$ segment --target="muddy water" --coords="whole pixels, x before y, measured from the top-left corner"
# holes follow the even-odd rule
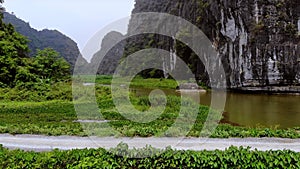
[[[245,94],[227,92],[226,105],[224,109],[224,121],[235,124],[243,126],[259,126],[272,127],[279,126],[279,128],[298,127],[300,126],[300,96],[294,95],[288,95],[284,94],[280,95],[254,94]],[[211,101],[211,92],[200,94],[200,104],[209,106]],[[137,95],[148,95],[152,89],[136,88],[131,90]],[[181,94],[175,91],[176,90],[164,89],[165,94],[170,95],[179,95]]]

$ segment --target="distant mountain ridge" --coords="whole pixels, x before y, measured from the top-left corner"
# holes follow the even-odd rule
[[[78,57],[79,57],[80,61],[83,65],[87,63],[85,59],[80,55],[80,52],[76,43],[71,39],[57,30],[51,30],[45,29],[41,31],[39,31],[31,27],[29,24],[22,20],[18,18],[15,15],[5,12],[3,14],[4,17],[3,20],[6,23],[10,23],[15,27],[16,31],[23,35],[27,37],[29,41],[28,45],[31,52],[30,51],[30,56],[36,55],[35,54],[37,50],[37,49],[52,48],[58,52],[59,52],[61,56],[65,58],[68,63],[70,63],[72,68],[74,68],[76,62]]]
[[[102,39],[101,48],[98,52],[96,52],[91,60],[91,63],[88,65],[95,70],[97,70],[97,74],[106,75],[110,75],[114,74],[116,70],[123,55],[125,44],[126,41],[122,40],[124,36],[120,33],[115,31],[111,31],[113,32],[110,32]]]

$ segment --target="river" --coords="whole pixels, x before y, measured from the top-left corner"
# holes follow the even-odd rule
[[[232,124],[249,127],[261,126],[266,127],[274,127],[283,128],[300,127],[300,95],[276,94],[272,95],[264,94],[243,94],[239,93],[227,92],[226,107],[225,105],[223,117],[225,118],[222,120]],[[209,106],[211,102],[211,92],[205,93],[200,93],[200,104]],[[135,88],[131,90],[137,95],[148,95],[151,91],[151,89],[139,88]],[[168,89],[164,89],[165,94],[170,95],[181,95],[174,90]]]

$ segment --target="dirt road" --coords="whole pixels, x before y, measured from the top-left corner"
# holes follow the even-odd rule
[[[147,145],[158,148],[166,148],[169,144],[172,148],[180,150],[213,150],[217,149],[222,150],[231,146],[240,146],[247,147],[249,146],[253,149],[264,150],[279,150],[288,149],[293,151],[300,152],[300,139],[293,139],[271,138],[233,138],[225,139],[191,138],[166,138],[168,137],[160,138],[153,137],[147,138],[124,138],[106,137],[102,138],[94,137],[85,137],[63,136],[51,136],[29,135],[18,135],[0,134],[0,143],[5,147],[12,149],[18,149],[40,151],[50,151],[56,148],[63,150],[75,149],[92,148],[96,148],[100,147],[108,149],[114,147],[121,142],[126,143],[131,147],[141,148]]]

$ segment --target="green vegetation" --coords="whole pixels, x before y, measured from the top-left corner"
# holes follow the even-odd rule
[[[36,55],[30,59],[29,55],[28,40],[23,36],[15,31],[14,27],[10,24],[4,24],[1,13],[0,20],[0,100],[13,101],[41,101],[58,99],[56,100],[71,100],[71,90],[70,85],[65,82],[70,83],[70,65],[54,50],[50,48],[46,48],[42,50],[37,50]]]
[[[177,89],[175,88],[179,85],[178,84],[175,80],[171,79],[167,79],[161,78],[160,79],[154,78],[150,78],[146,79],[139,77],[136,78],[135,77],[131,83],[130,82],[130,87],[137,87],[152,88],[164,88]],[[123,80],[119,80],[117,81],[121,81]]]
[[[49,83],[32,83],[32,87],[30,89],[26,88],[21,88],[17,87],[13,88],[0,88],[0,100],[3,101],[7,102],[12,101],[18,101],[23,102],[21,101],[34,102],[48,101],[55,100],[60,100],[71,101],[72,99],[72,92],[71,83],[69,82],[58,82],[53,84]]]
[[[7,50],[3,50],[0,56],[0,64],[3,66],[0,71],[0,77],[1,75],[0,83],[1,87],[7,87],[14,88],[31,90],[35,90],[42,86],[46,86],[57,82],[70,80],[70,66],[64,59],[60,57],[58,53],[52,49],[48,48],[38,51],[37,56],[33,58],[28,58],[25,54],[23,58],[18,54],[16,54],[17,49],[12,46],[13,51]],[[4,45],[4,49],[8,48],[7,45]]]
[[[9,24],[7,25],[2,22],[2,16],[0,16],[0,87],[6,86],[10,86],[10,87],[14,86],[16,82],[15,82],[17,74],[21,73],[20,65],[21,66],[25,64],[26,64],[26,60],[24,59],[26,56],[27,51],[28,53],[28,46],[26,45],[27,41],[24,37],[16,32],[15,31],[13,26]]]
[[[168,103],[165,110],[158,119],[149,123],[136,123],[129,120],[123,117],[115,108],[110,92],[109,88],[105,87],[97,87],[97,93],[102,93],[98,97],[99,106],[105,119],[110,120],[110,125],[117,131],[121,133],[121,136],[140,136],[144,137],[151,136],[185,136],[186,133],[183,133],[181,128],[174,129],[173,131],[166,133],[167,129],[173,124],[178,117],[180,106],[180,97],[174,96],[167,96]],[[282,129],[258,128],[250,128],[233,126],[226,124],[220,124],[211,136],[212,137],[224,138],[233,137],[272,137],[295,138],[300,138],[300,128],[286,129]],[[188,136],[198,137],[209,112],[209,107],[200,105],[199,108],[199,113],[195,122],[194,126],[188,134]],[[131,94],[131,101],[134,106],[141,111],[146,110],[150,107],[150,103],[148,97],[136,97]],[[183,116],[186,117],[186,120],[193,120],[189,118],[190,110],[183,110]],[[125,115],[130,118],[130,113]],[[215,114],[218,116],[219,112]],[[184,122],[188,123],[187,121]]]
[[[64,101],[29,102],[0,102],[0,133],[25,134],[65,135],[77,135],[82,136],[87,135],[110,136],[126,136],[130,137],[137,136],[145,137],[154,136],[186,136],[198,137],[208,114],[209,108],[205,106],[199,106],[199,113],[193,126],[189,133],[185,133],[184,124],[180,127],[169,129],[178,117],[180,106],[180,97],[174,96],[167,96],[167,105],[165,110],[157,119],[147,123],[137,123],[122,116],[115,107],[114,103],[111,97],[111,92],[110,87],[96,86],[97,98],[98,105],[104,118],[95,120],[108,120],[108,123],[87,123],[81,124],[76,121],[78,118],[74,108],[73,103],[66,100]],[[254,128],[239,127],[226,124],[220,124],[212,134],[211,137],[221,138],[236,137],[271,137],[294,138],[300,138],[300,128],[287,129],[265,128],[258,127]],[[148,97],[137,97],[131,94],[131,101],[135,108],[141,111],[145,111],[149,109],[151,104]],[[184,123],[193,123],[189,109],[183,109],[181,117]],[[127,112],[126,117],[137,117],[142,115]],[[90,106],[83,102],[79,106]],[[125,110],[126,106],[125,102],[121,107]],[[143,114],[142,118],[147,118],[148,114]],[[158,102],[162,98],[156,98]],[[151,120],[153,114],[149,114]],[[83,118],[92,119],[89,116]],[[217,118],[218,113],[215,114]]]
[[[80,52],[78,48],[76,43],[71,39],[57,30],[51,30],[45,29],[41,31],[39,31],[31,27],[30,24],[17,17],[13,14],[7,13],[9,12],[4,12],[3,15],[3,21],[8,24],[8,23],[12,24],[15,28],[16,31],[24,36],[29,40],[28,43],[28,47],[30,51],[29,54],[32,57],[36,56],[37,52],[37,48],[41,50],[47,48],[51,48],[60,53],[63,58],[69,63],[70,63],[72,68],[74,67],[76,62],[77,58],[80,58],[86,65],[86,61],[80,56],[79,57]]]
[[[130,136],[128,137],[139,136],[145,137],[152,136],[162,136],[160,135],[169,136],[185,136],[184,130],[181,126],[187,126],[183,123],[189,124],[193,122],[190,113],[191,109],[187,108],[183,108],[181,114],[182,118],[181,119],[183,124],[171,131],[167,131],[174,123],[179,115],[180,105],[180,97],[172,96],[167,96],[167,103],[165,111],[155,120],[148,123],[139,123],[126,119],[129,117],[140,117],[143,119],[151,119],[155,114],[155,110],[159,110],[159,106],[154,107],[154,111],[150,114],[134,114],[133,112],[127,111],[127,104],[121,104],[120,106],[124,112],[125,117],[120,114],[116,109],[111,97],[107,97],[107,99],[98,99],[99,106],[102,111],[102,114],[105,119],[110,120],[109,124],[117,131],[123,136]],[[136,97],[131,94],[131,102],[135,107],[137,109],[141,111],[145,111],[149,109],[151,105],[148,97]],[[200,115],[198,119],[198,124],[201,126],[205,120],[208,111],[208,107],[200,107]],[[161,97],[154,98],[158,104],[163,101]],[[110,95],[110,91],[106,90],[107,94]],[[190,102],[184,102],[184,104],[190,104]]]
[[[154,88],[162,88],[177,89],[175,88],[179,85],[178,84],[175,80],[171,79],[159,78],[148,78],[146,79],[139,76],[137,76],[130,82],[128,82],[128,80],[124,78],[116,77],[116,79],[114,82],[125,85],[130,85],[130,87],[140,87],[153,89]],[[88,83],[93,83],[105,85],[110,85],[112,81],[113,76],[107,75],[97,75],[96,77],[91,75],[83,75],[79,77],[75,77],[75,79],[79,79],[83,82]]]
[[[270,137],[289,138],[300,138],[300,128],[298,127],[286,129],[269,128],[259,127],[242,127],[232,126],[228,124],[220,124],[214,132],[211,137],[218,138],[238,137],[244,138],[245,137]]]
[[[0,20],[0,133],[21,134],[66,135],[86,136],[90,135],[103,136],[124,136],[131,137],[138,136],[142,137],[159,136],[173,137],[184,136],[199,137],[209,112],[209,108],[190,101],[186,98],[174,96],[167,96],[166,99],[160,96],[155,96],[151,102],[147,96],[139,97],[129,92],[131,102],[139,112],[128,111],[128,104],[122,101],[123,95],[116,96],[121,100],[119,106],[124,110],[123,117],[117,109],[111,94],[111,88],[102,86],[97,84],[111,84],[112,76],[96,76],[96,97],[102,115],[101,119],[96,119],[99,116],[89,117],[88,110],[86,117],[76,114],[73,102],[70,78],[70,65],[55,50],[48,48],[36,52],[34,57],[30,58],[29,53],[28,40],[14,30],[13,25],[3,23],[1,15]],[[300,168],[300,154],[288,150],[280,151],[250,151],[250,148],[241,148],[231,147],[224,151],[177,151],[170,148],[160,150],[149,147],[139,150],[129,150],[127,144],[120,144],[119,146],[109,151],[102,149],[92,149],[64,151],[55,150],[51,152],[40,153],[6,149],[0,146],[0,168]],[[231,137],[271,137],[300,138],[300,127],[292,129],[249,128],[237,127],[224,124],[220,124],[210,137],[226,138]],[[126,85],[132,87],[157,88],[167,88],[174,89],[178,86],[177,82],[171,79],[145,79],[137,76],[133,81],[124,83],[121,78],[117,78],[119,85]],[[196,79],[204,79],[203,84],[205,86],[205,77],[204,70],[198,70],[200,62],[192,51],[185,44],[177,42],[175,46],[179,56],[187,56],[191,58],[183,58],[197,75]],[[156,70],[147,70],[140,76],[147,77],[160,77],[162,73]],[[76,106],[89,108],[89,103],[85,103],[84,98],[76,100]],[[140,123],[127,119],[129,117],[141,120],[154,118],[158,117],[147,123]],[[93,82],[93,76],[86,75],[78,78],[84,82]],[[108,122],[98,123],[94,121],[86,123],[79,123],[77,119],[84,120],[108,120]],[[200,111],[196,117],[191,116],[192,107],[197,107]],[[287,25],[285,30],[289,33],[293,33],[296,28],[292,25]],[[160,114],[160,104],[166,100],[166,106],[162,114]],[[206,7],[208,4],[198,0],[196,5]],[[155,37],[150,37],[149,47],[155,44]],[[79,86],[83,89],[79,95],[83,95],[91,88],[86,88]],[[220,113],[213,111],[214,118],[219,120]],[[154,114],[145,113],[150,107],[154,109]],[[137,154],[148,157],[138,159],[134,158]],[[189,132],[185,133],[189,124],[193,124]],[[258,32],[263,26],[259,24],[255,28]],[[198,17],[196,22],[202,22],[202,18]],[[165,41],[157,42],[163,47]],[[4,0],[0,0],[0,11],[2,10],[1,4]],[[181,107],[181,99],[185,106]],[[203,10],[199,8],[198,14]]]
[[[68,80],[70,75],[70,66],[63,58],[58,55],[60,54],[50,48],[47,48],[43,50],[38,50],[37,53],[36,57],[34,59],[34,64],[33,62],[35,74],[38,75],[39,79],[46,80],[51,80],[55,82],[66,80]]]
[[[81,127],[79,123],[73,122],[76,118],[73,104],[67,101],[72,100],[70,80],[70,66],[55,50],[48,48],[42,50],[38,50],[36,56],[31,58],[29,56],[29,52],[26,38],[15,31],[14,27],[10,24],[5,24],[2,19],[2,14],[0,20],[0,101],[0,114],[1,118],[0,123],[0,133],[23,134],[36,134],[59,135],[83,135]],[[65,100],[63,101],[57,101],[41,102],[49,100]]]
[[[20,133],[57,135],[66,134],[80,134],[81,130],[79,123],[72,122],[76,117],[73,104],[65,101],[40,102],[47,100],[71,100],[71,88],[70,83],[65,83],[70,80],[70,66],[55,50],[48,48],[42,50],[38,50],[36,56],[31,58],[29,56],[29,49],[27,44],[28,40],[23,36],[15,31],[14,27],[10,24],[3,23],[2,7],[0,13],[0,101],[0,114],[1,118],[0,123],[0,132],[16,134]],[[0,8],[3,2],[4,1],[0,0]],[[24,101],[22,102],[10,102],[12,101]],[[37,101],[35,102],[23,102],[25,101]]]
[[[0,102],[0,133],[23,134],[33,134],[56,135],[84,135],[82,130],[80,124],[74,121],[77,119],[73,104],[71,102],[57,101],[50,101],[46,102]]]
[[[101,148],[97,149],[74,150],[64,151],[55,150],[51,152],[44,152],[40,153],[34,152],[27,152],[19,150],[8,150],[0,146],[0,167],[3,168],[300,168],[300,154],[289,150],[277,151],[268,151],[264,152],[256,150],[252,151],[248,148],[243,148],[231,147],[223,151],[215,150],[217,151],[180,151],[167,148],[164,150],[159,150],[151,147],[147,147],[143,149],[135,150],[129,150],[127,144],[121,144],[109,151]],[[137,154],[144,155],[150,155],[150,157],[144,158],[131,158],[132,156]]]
[[[0,80],[1,94],[3,94],[1,99],[5,99],[9,100],[9,98],[13,92],[23,95],[24,91],[27,95],[30,95],[29,92],[36,93],[33,97],[37,95],[43,95],[45,91],[49,91],[55,83],[69,81],[70,79],[70,66],[55,50],[48,48],[41,50],[37,50],[36,55],[30,59],[29,54],[28,40],[23,36],[17,32],[15,30],[12,24],[5,24],[3,21],[2,11],[0,17]],[[0,1],[0,5],[1,3],[4,1]]]

